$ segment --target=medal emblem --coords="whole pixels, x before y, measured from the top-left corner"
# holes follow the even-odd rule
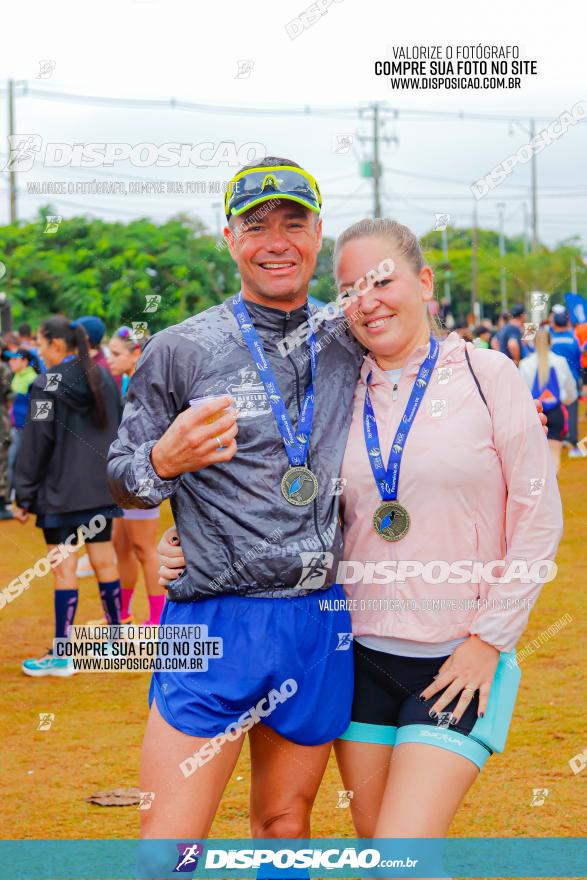
[[[318,482],[316,476],[309,468],[302,466],[288,468],[281,481],[281,489],[284,499],[295,506],[304,506],[309,504],[316,498],[318,491]]]
[[[383,539],[394,542],[399,540],[407,534],[410,526],[410,518],[408,512],[404,506],[393,500],[384,502],[376,509],[373,519],[373,524],[376,531]]]

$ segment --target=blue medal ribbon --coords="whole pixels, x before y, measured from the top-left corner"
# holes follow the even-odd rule
[[[243,300],[241,291],[233,300],[234,314],[244,340],[248,348],[268,398],[291,467],[304,466],[309,445],[314,413],[314,385],[317,361],[317,347],[316,338],[313,328],[308,340],[311,371],[311,381],[302,403],[297,430],[293,426],[276,379],[264,350],[263,345]]]
[[[401,461],[407,438],[429,383],[439,352],[438,340],[431,336],[429,352],[420,367],[405,410],[391,446],[387,469],[384,467],[380,445],[377,424],[369,393],[369,386],[372,375],[371,371],[367,378],[363,415],[365,440],[369,459],[374,477],[383,501],[393,501],[397,500]]]

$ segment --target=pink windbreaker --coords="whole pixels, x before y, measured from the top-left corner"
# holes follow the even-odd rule
[[[375,584],[373,575],[344,588],[348,598],[359,601],[351,603],[354,635],[390,636],[428,643],[442,642],[474,634],[503,651],[511,651],[526,627],[530,609],[542,586],[508,565],[514,560],[525,560],[529,568],[538,560],[553,560],[562,534],[562,510],[558,486],[545,435],[530,394],[513,361],[497,351],[474,348],[453,332],[442,342],[436,367],[406,442],[399,479],[398,501],[407,508],[412,522],[406,537],[395,543],[384,540],[375,532],[371,520],[381,500],[369,463],[363,431],[363,409],[366,377],[372,371],[370,394],[377,421],[383,461],[386,467],[391,444],[406,406],[419,367],[429,347],[419,347],[404,366],[395,401],[391,381],[370,356],[365,358],[354,399],[353,417],[341,473],[346,481],[343,498],[345,560],[374,563],[386,561],[453,562],[459,561],[484,562],[503,559],[506,566],[495,566],[489,580],[459,583],[429,583],[421,576]],[[394,611],[368,607],[371,599],[393,600]],[[483,402],[465,358],[465,344],[487,404]],[[498,583],[505,569],[509,582]],[[430,600],[445,600],[432,607]]]

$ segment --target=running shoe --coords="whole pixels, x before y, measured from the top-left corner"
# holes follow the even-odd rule
[[[48,651],[46,655],[38,659],[32,658],[24,660],[20,667],[27,676],[38,677],[48,676],[67,677],[77,674],[72,661],[70,658],[60,658],[53,656],[52,652]]]
[[[568,453],[568,458],[581,458],[585,457],[581,451],[577,446],[572,446],[574,447],[571,447]]]
[[[77,564],[76,573],[77,578],[82,578],[91,577],[95,575],[95,573],[91,565],[88,554],[87,553],[79,557]]]

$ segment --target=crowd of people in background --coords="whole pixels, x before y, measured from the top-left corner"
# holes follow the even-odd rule
[[[475,345],[500,351],[516,363],[534,398],[541,400],[547,420],[547,434],[555,469],[558,475],[563,447],[567,447],[569,458],[584,458],[584,453],[579,446],[579,402],[583,395],[583,387],[587,382],[587,323],[573,325],[568,309],[562,304],[554,305],[546,319],[536,327],[532,327],[524,306],[517,303],[508,312],[500,314],[495,327],[488,319],[473,328],[457,328],[457,332]]]
[[[117,433],[127,389],[146,338],[136,339],[130,327],[117,328],[105,346],[106,325],[98,316],[84,316],[76,320],[60,315],[42,322],[34,336],[28,323],[3,335],[0,368],[0,520],[26,522],[31,514],[36,514],[36,526],[42,529],[54,582],[55,638],[63,638],[74,621],[78,602],[78,578],[93,575],[98,580],[103,616],[92,623],[117,624],[134,622],[131,601],[142,569],[150,608],[145,625],[158,625],[166,595],[159,583],[157,551],[159,510],[125,510],[114,503],[107,484],[106,464],[109,447]],[[71,675],[71,664],[48,651],[44,656],[23,661],[22,670],[29,676]],[[77,557],[80,537],[84,544],[84,555]]]
[[[28,322],[3,335],[0,365],[0,521],[25,520],[33,512],[50,551],[100,515],[107,525],[92,537],[86,537],[84,555],[72,553],[53,568],[55,595],[55,637],[63,637],[76,616],[79,577],[97,576],[104,615],[91,623],[134,623],[131,603],[141,570],[149,603],[148,625],[159,623],[166,595],[159,582],[157,546],[160,510],[122,509],[114,503],[107,487],[106,462],[109,444],[115,437],[130,382],[146,339],[136,340],[130,327],[119,327],[106,342],[106,325],[98,316],[84,316],[74,320],[58,315],[42,323],[35,333]],[[555,304],[546,319],[534,332],[527,332],[528,320],[524,305],[515,305],[494,322],[486,318],[476,326],[455,327],[460,336],[480,347],[500,351],[515,362],[535,399],[540,399],[547,418],[548,440],[557,474],[564,445],[570,458],[583,458],[578,431],[579,405],[587,379],[587,323],[573,326],[567,308]],[[40,658],[23,661],[23,671],[32,675],[69,673],[71,666],[49,653]],[[53,400],[53,411],[31,415],[33,401],[46,407],[47,399]]]

